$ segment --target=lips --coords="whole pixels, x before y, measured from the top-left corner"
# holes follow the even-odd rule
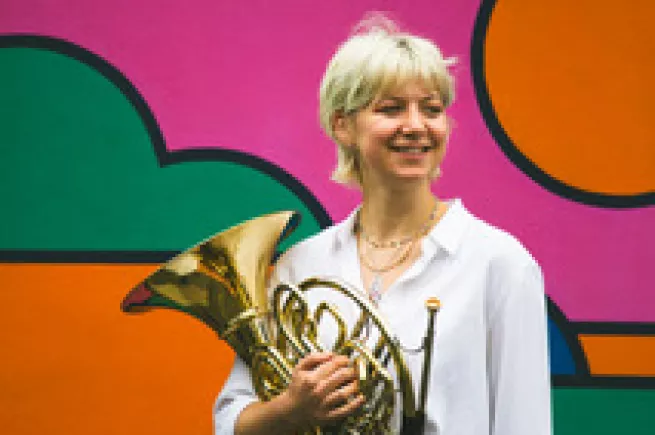
[[[404,153],[415,154],[425,153],[436,148],[436,144],[428,145],[400,145],[386,144],[388,149],[394,152]]]

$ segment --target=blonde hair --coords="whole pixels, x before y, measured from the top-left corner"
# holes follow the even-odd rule
[[[438,91],[444,107],[448,107],[454,99],[453,79],[447,68],[456,62],[453,58],[444,58],[440,49],[432,42],[424,38],[407,33],[400,32],[394,22],[380,14],[375,14],[365,19],[357,25],[352,36],[341,45],[331,59],[321,82],[319,102],[319,114],[321,126],[326,133],[337,145],[337,165],[332,174],[332,179],[338,183],[357,186],[361,186],[361,174],[358,166],[356,150],[349,144],[342,144],[335,136],[333,122],[335,114],[339,113],[349,115],[371,103],[376,96],[411,79],[417,78]]]

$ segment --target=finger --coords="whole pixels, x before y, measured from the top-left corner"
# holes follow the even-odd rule
[[[297,370],[307,371],[312,370],[328,361],[332,359],[334,355],[330,353],[313,353],[304,357],[300,360],[296,366]]]
[[[356,381],[356,375],[355,371],[352,367],[348,366],[346,367],[342,367],[336,370],[326,378],[319,381],[316,389],[318,394],[325,395],[337,390],[349,383]]]
[[[354,399],[349,401],[343,405],[327,413],[326,420],[329,421],[341,419],[346,417],[352,414],[364,405],[366,398],[360,394]]]
[[[326,362],[317,366],[315,369],[313,374],[316,379],[321,380],[330,377],[333,373],[341,368],[347,367],[351,364],[349,359],[341,355],[337,355],[332,357],[333,358]]]
[[[359,390],[358,384],[356,382],[352,382],[340,388],[333,391],[327,395],[322,405],[327,409],[333,409],[338,407],[352,400],[358,396]]]

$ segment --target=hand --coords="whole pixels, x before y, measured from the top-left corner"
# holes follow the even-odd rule
[[[292,378],[289,387],[279,398],[285,402],[292,422],[299,427],[315,426],[338,421],[350,415],[364,404],[365,398],[360,392],[356,373],[349,359],[344,356],[327,353],[317,353],[308,355],[297,364],[292,373]]]

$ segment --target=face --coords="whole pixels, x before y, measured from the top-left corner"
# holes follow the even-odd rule
[[[364,184],[370,183],[420,181],[431,182],[431,176],[443,160],[448,133],[448,122],[439,93],[427,88],[419,81],[410,81],[401,86],[393,88],[377,97],[367,106],[344,120],[344,142],[358,148]]]

